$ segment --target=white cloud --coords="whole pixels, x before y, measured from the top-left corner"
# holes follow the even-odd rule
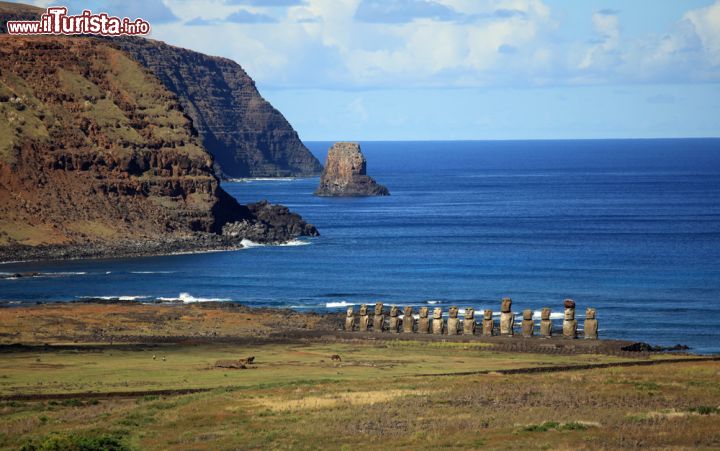
[[[401,18],[394,9],[391,23],[386,17],[357,19],[356,12],[362,0],[309,0],[287,7],[263,7],[261,2],[247,2],[239,7],[220,0],[197,2],[185,0],[165,0],[171,10],[184,21],[200,17],[214,25],[197,25],[190,30],[182,23],[160,24],[154,27],[154,36],[174,44],[237,60],[261,85],[276,88],[320,87],[345,89],[438,86],[522,86],[619,83],[643,81],[672,82],[693,80],[720,81],[720,0],[709,7],[686,12],[670,30],[647,36],[624,36],[621,11],[599,10],[592,13],[593,35],[576,34],[572,40],[558,38],[562,14],[552,9],[542,0],[433,0],[454,14],[441,18],[417,16]],[[240,8],[258,16],[272,17],[277,23],[229,24],[220,22]]]
[[[695,31],[702,42],[704,48],[712,64],[716,66],[720,65],[720,1],[716,1],[715,3],[707,7],[690,11],[685,15],[685,19],[691,22],[694,27]]]

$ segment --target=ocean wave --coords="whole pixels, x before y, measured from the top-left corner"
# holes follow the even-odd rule
[[[133,274],[170,274],[175,273],[175,271],[129,271]]]
[[[245,248],[251,248],[271,246],[285,247],[288,246],[301,246],[308,245],[311,243],[308,241],[301,240],[297,239],[294,239],[285,243],[275,244],[267,244],[259,243],[246,239],[241,239],[241,245]]]
[[[186,292],[181,292],[178,296],[173,298],[169,297],[158,297],[157,299],[161,301],[177,302],[179,301],[185,303],[208,302],[223,302],[232,301],[228,298],[214,298],[196,297]]]
[[[341,301],[337,302],[329,302],[325,303],[325,307],[328,308],[333,308],[346,307],[352,306],[356,305],[353,303],[349,303],[345,301]]]
[[[134,301],[142,299],[148,299],[150,296],[142,295],[121,295],[119,296],[79,296],[80,299],[96,299],[111,300],[130,301]]]
[[[247,183],[261,181],[294,181],[299,180],[302,178],[292,177],[256,177],[254,178],[228,178],[224,181],[238,183]]]

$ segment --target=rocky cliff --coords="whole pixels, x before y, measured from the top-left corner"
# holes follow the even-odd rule
[[[320,184],[315,194],[319,196],[386,196],[390,194],[386,187],[379,184],[373,179],[367,175],[367,162],[361,151],[359,144],[347,142],[337,142],[329,149],[325,167],[321,177]]]
[[[262,177],[317,176],[322,169],[320,164],[299,139],[298,135],[281,113],[260,96],[254,82],[238,64],[228,59],[210,56],[144,38],[111,39],[111,41],[153,72],[169,90],[176,94],[183,109],[193,121],[203,144],[213,156],[222,173],[230,177]]]
[[[200,142],[214,157],[216,174],[231,177],[303,177],[320,175],[322,168],[319,162],[302,143],[296,132],[280,112],[260,95],[253,81],[240,65],[228,59],[210,56],[145,38],[127,37],[123,38],[107,38],[107,42],[127,52],[156,76],[168,90],[175,93],[184,112],[192,119],[195,129],[199,132]],[[6,20],[36,20],[45,10],[28,5],[0,2],[0,33],[5,33]]]
[[[222,235],[223,228],[233,222],[256,225],[268,231],[263,235],[253,234],[254,241],[285,241],[295,236],[316,234],[315,229],[282,207],[263,204],[257,207],[241,206],[221,188],[213,169],[213,158],[205,149],[176,95],[151,73],[127,54],[105,41],[91,38],[37,37],[28,38],[0,35],[0,248],[0,256],[25,257],[44,256],[41,245],[61,245],[60,256],[65,256],[69,245],[77,249],[78,256],[107,254],[127,247],[134,254],[236,246],[239,235]],[[260,210],[269,221],[259,217]]]

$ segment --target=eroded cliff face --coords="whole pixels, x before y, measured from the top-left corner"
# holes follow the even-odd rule
[[[3,241],[72,243],[95,238],[146,238],[169,232],[218,231],[226,221],[249,217],[249,211],[221,192],[212,168],[212,158],[203,148],[174,95],[122,52],[96,40],[80,38],[21,38],[2,35],[0,39],[0,203]]]
[[[144,242],[148,240],[187,239],[202,234],[205,241],[221,237],[223,226],[233,222],[260,224],[272,232],[254,239],[261,241],[284,241],[300,234],[317,234],[299,216],[286,214],[275,224],[259,218],[257,212],[239,204],[221,188],[214,172],[212,156],[204,149],[196,132],[176,96],[138,62],[105,41],[91,38],[37,37],[28,38],[0,35],[0,246],[51,244],[76,245],[95,243]],[[298,234],[283,233],[288,221],[297,223],[294,229]],[[264,206],[263,211],[282,212],[284,207]],[[192,249],[193,242],[188,240],[186,247]],[[223,244],[233,241],[225,236]],[[211,248],[219,243],[205,243]]]
[[[183,109],[193,121],[203,144],[214,157],[223,174],[233,177],[317,176],[322,169],[319,162],[300,141],[298,135],[281,113],[269,104],[258,92],[254,82],[238,64],[228,59],[210,56],[166,44],[162,42],[140,38],[110,39],[113,44],[126,51],[158,77],[168,89],[176,94]]]
[[[324,170],[322,174],[319,186],[315,193],[319,196],[386,196],[390,194],[386,187],[377,183],[374,179],[367,175],[367,163],[358,143],[346,142],[337,142],[329,149]]]

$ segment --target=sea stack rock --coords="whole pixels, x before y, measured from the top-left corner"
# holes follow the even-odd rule
[[[386,187],[379,184],[366,174],[366,160],[361,151],[359,144],[348,142],[337,142],[329,150],[318,188],[314,194],[318,196],[344,196],[348,197],[359,196],[386,196],[390,194]]]
[[[413,333],[414,331],[415,320],[413,316],[413,308],[410,306],[406,306],[404,309],[404,313],[402,321],[403,331],[405,333]]]
[[[474,308],[469,307],[465,309],[463,325],[463,335],[475,335],[476,326],[474,316]]]

